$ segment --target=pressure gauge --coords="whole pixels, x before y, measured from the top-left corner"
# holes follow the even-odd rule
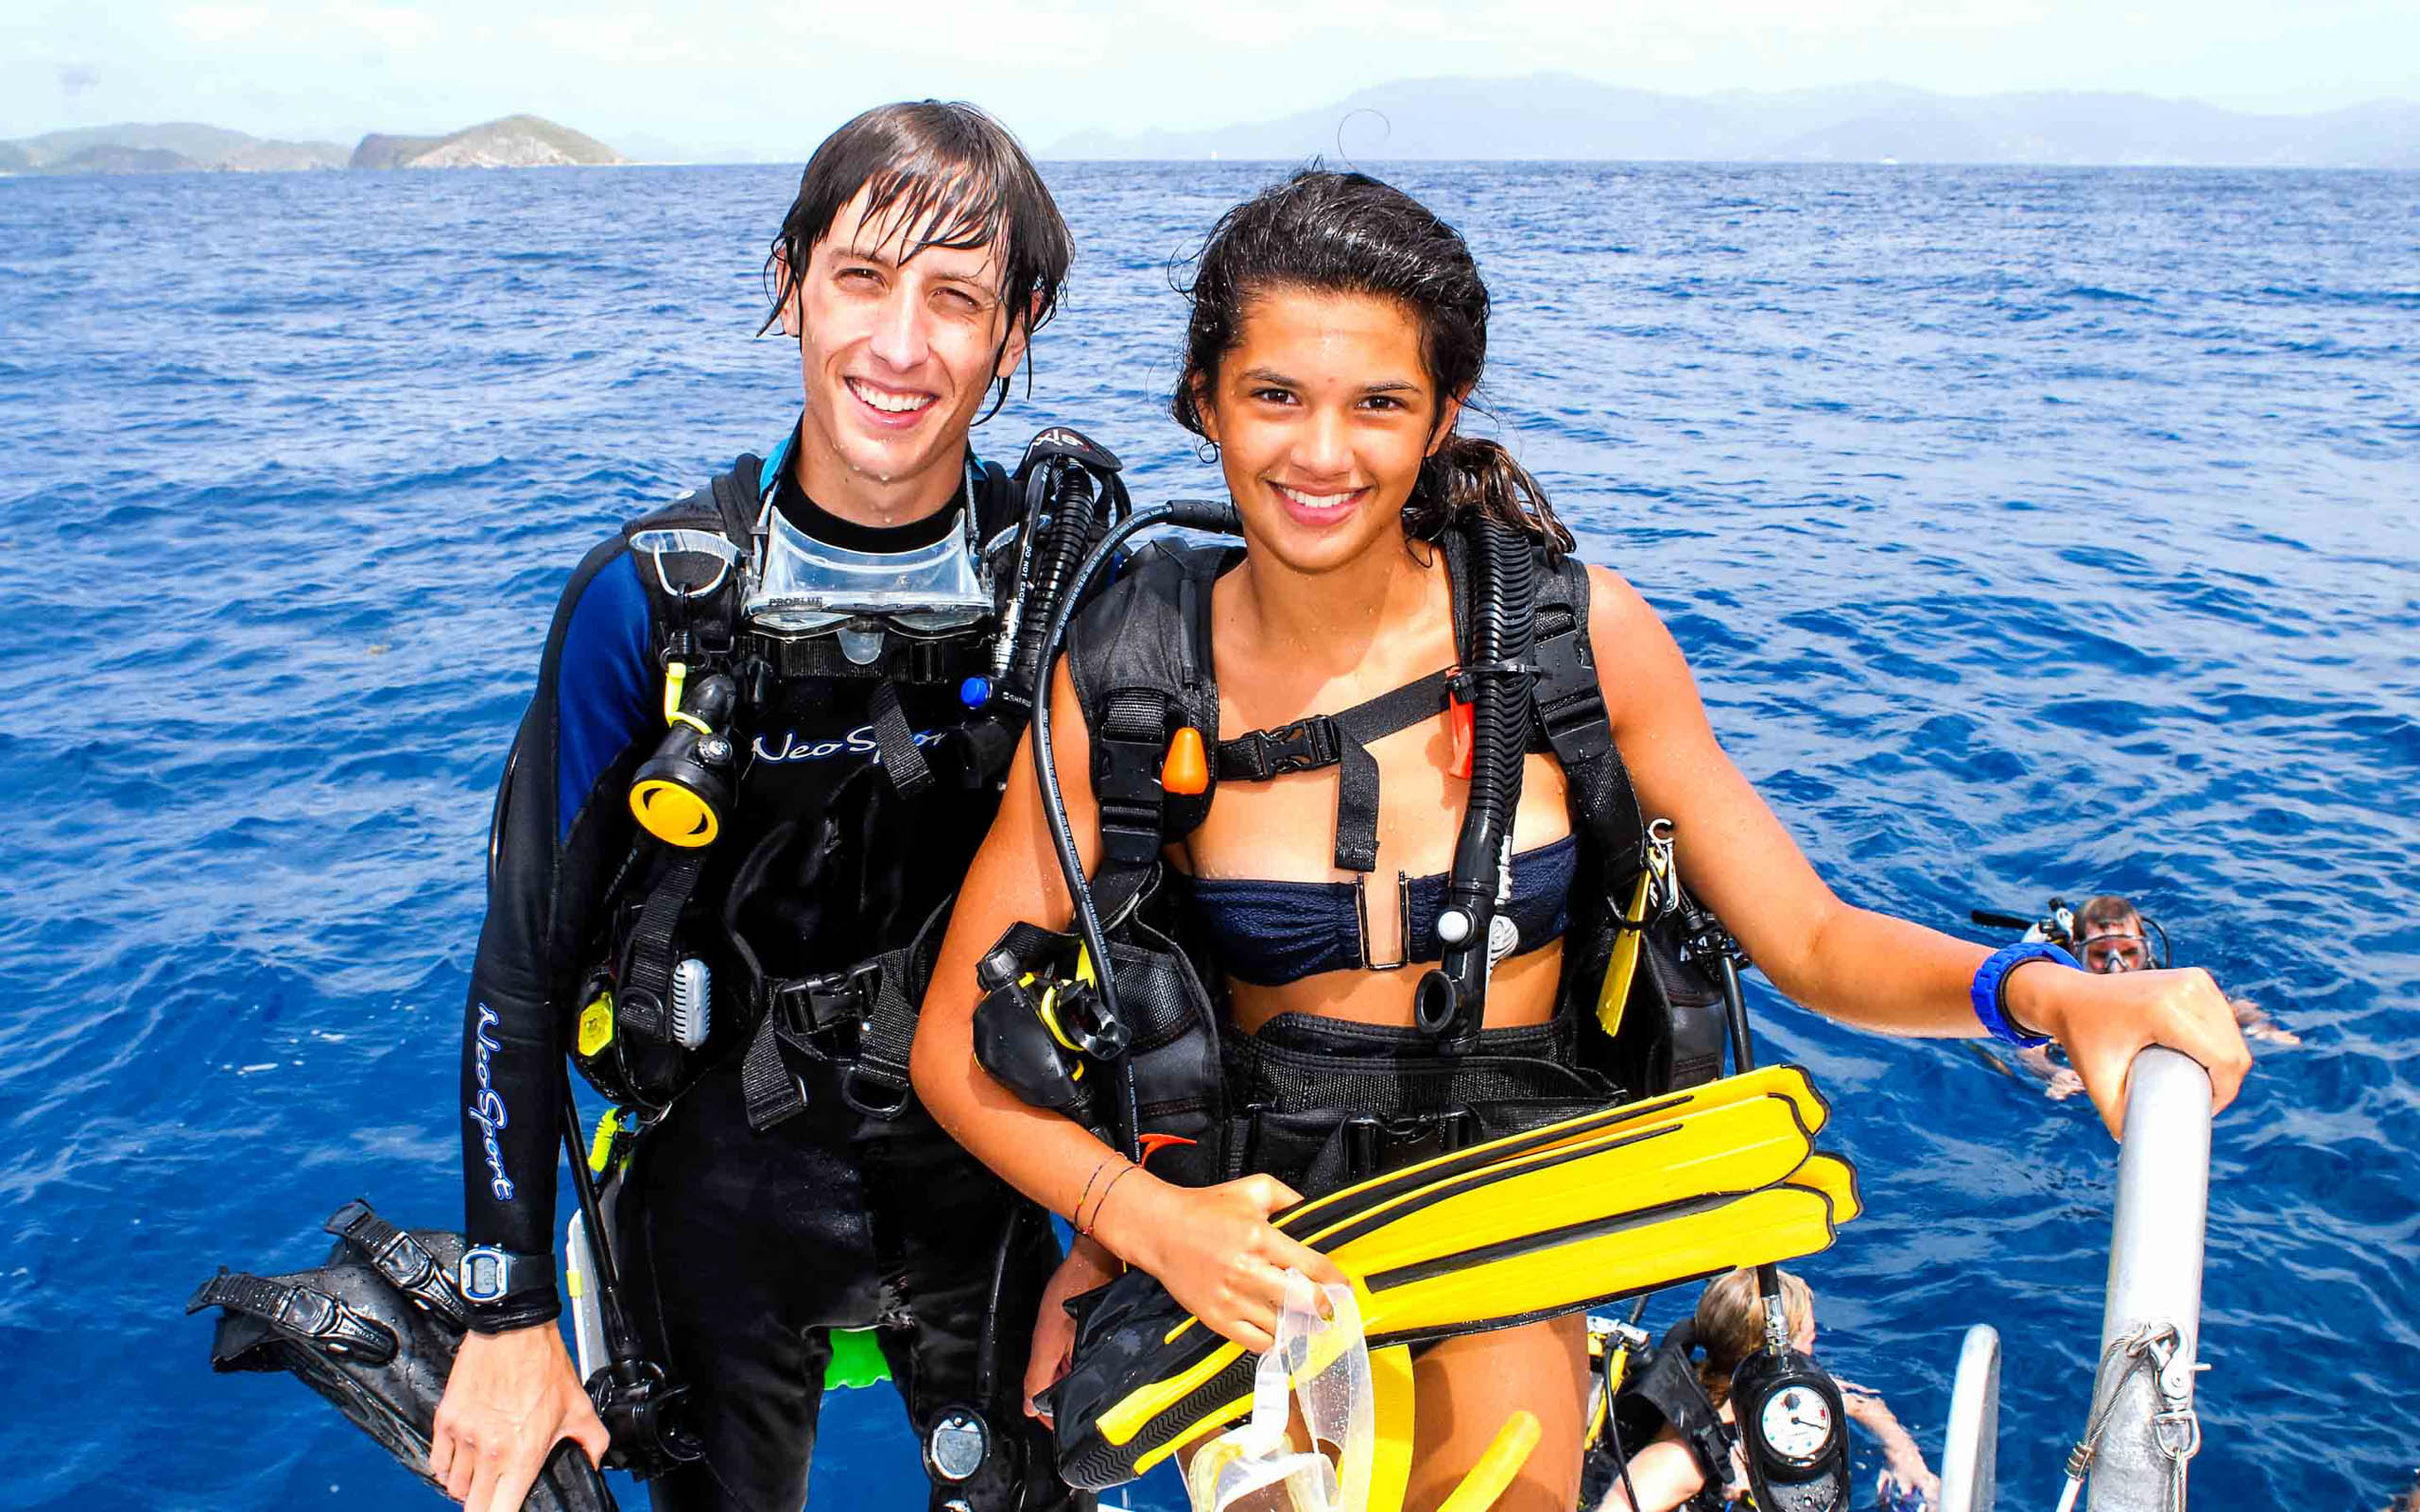
[[[1770,1512],[1845,1512],[1852,1500],[1844,1406],[1836,1385],[1812,1358],[1795,1349],[1776,1355],[1761,1349],[1745,1358],[1734,1371],[1731,1392],[1755,1505]]]
[[[1834,1421],[1830,1404],[1821,1394],[1805,1384],[1791,1383],[1766,1400],[1759,1419],[1764,1441],[1780,1457],[1795,1465],[1813,1466],[1830,1446]]]

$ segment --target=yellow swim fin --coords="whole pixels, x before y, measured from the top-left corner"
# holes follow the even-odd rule
[[[1364,1331],[1373,1350],[1543,1318],[1733,1266],[1793,1259],[1825,1248],[1858,1205],[1850,1167],[1811,1148],[1827,1110],[1798,1070],[1779,1066],[1625,1108],[1612,1108],[1421,1163],[1301,1206],[1279,1217],[1281,1227],[1333,1259],[1355,1280]],[[1105,1288],[1080,1324],[1075,1368],[1052,1392],[1063,1476],[1077,1486],[1099,1488],[1132,1478],[1172,1452],[1248,1412],[1255,1358],[1187,1316],[1152,1279],[1136,1272]]]

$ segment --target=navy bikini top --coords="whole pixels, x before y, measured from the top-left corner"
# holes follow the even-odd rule
[[[1178,879],[1191,914],[1213,941],[1230,976],[1252,985],[1275,988],[1328,971],[1392,967],[1443,958],[1434,922],[1445,904],[1446,873],[1398,880],[1398,902],[1404,957],[1393,962],[1373,962],[1368,951],[1366,874],[1351,882]],[[1576,873],[1578,848],[1575,836],[1514,855],[1511,902],[1497,912],[1518,930],[1512,954],[1526,954],[1562,936],[1568,924],[1568,897]]]

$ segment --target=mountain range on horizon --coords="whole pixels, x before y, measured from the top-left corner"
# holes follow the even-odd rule
[[[1044,156],[1064,160],[1412,161],[1708,161],[2141,166],[2420,167],[2420,101],[2382,101],[2313,114],[2262,114],[2137,94],[2050,92],[1954,96],[1887,83],[1774,93],[1744,92],[1685,95],[1610,85],[1561,73],[1513,78],[1441,77],[1392,82],[1279,119],[1190,131],[1080,132],[1057,142]]]
[[[1565,74],[1512,78],[1445,77],[1394,81],[1283,118],[1191,131],[1075,132],[1036,155],[1046,161],[1621,161],[1959,163],[2064,166],[2197,166],[2420,168],[2420,101],[2387,100],[2311,114],[2256,113],[2136,94],[2032,93],[1955,97],[1888,82],[1797,91],[1683,95],[1609,85]],[[660,136],[631,134],[629,157],[590,136],[532,115],[514,114],[440,137],[368,133],[351,150],[337,142],[267,139],[196,122],[77,128],[0,143],[0,174],[549,165],[583,163],[797,161],[726,146],[703,152]]]
[[[135,123],[62,130],[0,144],[0,176],[24,173],[54,174],[544,166],[620,164],[631,160],[590,136],[533,115],[514,114],[439,136],[405,136],[371,132],[350,150],[336,142],[263,139],[222,128],[196,123]]]

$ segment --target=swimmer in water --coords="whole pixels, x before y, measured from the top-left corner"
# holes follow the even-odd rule
[[[2075,911],[2072,940],[2065,942],[2087,971],[2106,974],[2152,970],[2158,965],[2142,915],[2129,900],[2113,895],[2094,896]],[[2083,1090],[2082,1080],[2046,1047],[2015,1050],[2007,1061],[2043,1080],[2047,1096],[2062,1101]],[[2285,1046],[2298,1046],[2302,1040],[2249,999],[2230,996],[2228,1001],[2245,1039]]]
[[[1754,1269],[1742,1267],[1708,1282],[1695,1313],[1694,1335],[1704,1355],[1693,1362],[1701,1384],[1725,1425],[1736,1420],[1728,1399],[1732,1370],[1764,1344],[1764,1324]],[[1876,1503],[1889,1512],[1928,1512],[1939,1505],[1941,1486],[1913,1439],[1876,1392],[1836,1376],[1848,1417],[1870,1435],[1885,1460],[1876,1485]],[[1664,1512],[1720,1504],[1747,1496],[1747,1470],[1735,1443],[1729,1487],[1709,1487],[1704,1470],[1678,1431],[1670,1429],[1630,1457],[1628,1486],[1636,1489],[1644,1512]],[[1797,1274],[1782,1271],[1780,1282],[1793,1349],[1812,1354],[1817,1327],[1811,1288]],[[1634,1512],[1623,1480],[1617,1476],[1595,1512]]]

